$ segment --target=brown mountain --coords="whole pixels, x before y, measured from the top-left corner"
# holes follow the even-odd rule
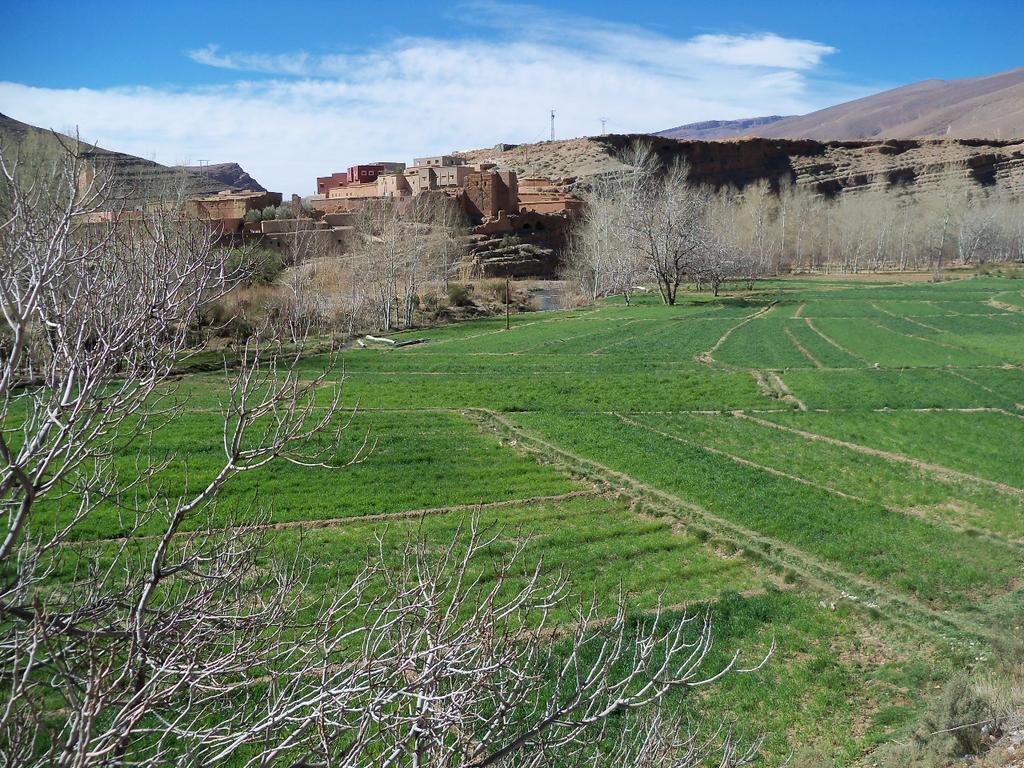
[[[788,118],[747,131],[746,135],[768,138],[810,138],[822,141],[922,137],[1009,139],[1024,137],[1024,67],[995,75],[955,80],[928,80],[901,87],[801,116]]]
[[[652,134],[656,136],[685,140],[712,140],[737,137],[782,120],[787,120],[785,116],[774,115],[736,120],[712,120],[686,124]]]

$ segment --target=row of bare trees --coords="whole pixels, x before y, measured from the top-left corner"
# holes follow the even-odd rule
[[[936,180],[916,187],[873,185],[830,198],[816,193],[812,188],[784,183],[777,194],[770,191],[765,181],[743,191],[740,209],[746,220],[746,243],[777,270],[841,272],[927,270],[938,272],[950,265],[978,265],[990,262],[1018,262],[1024,259],[1024,202],[999,187],[983,187],[972,180],[966,169],[959,168]]]
[[[280,327],[291,342],[311,330],[324,337],[338,332],[351,334],[359,330],[388,331],[412,327],[426,294],[441,291],[463,266],[468,242],[465,218],[457,204],[445,194],[430,194],[407,198],[367,199],[356,213],[354,224],[344,243],[344,253],[329,239],[331,234],[326,230],[298,228],[290,234],[284,260],[289,266],[262,299],[239,309],[260,318],[269,312],[282,320]]]
[[[744,750],[719,726],[703,732],[657,710],[668,691],[709,685],[740,668],[735,654],[713,666],[710,614],[630,616],[623,598],[608,615],[593,602],[577,603],[567,578],[528,561],[525,539],[501,559],[475,522],[446,546],[416,538],[398,549],[381,544],[354,579],[325,590],[310,590],[316,559],[302,550],[276,556],[267,546],[267,500],[256,496],[245,509],[217,502],[226,483],[278,461],[333,472],[373,455],[366,439],[341,443],[349,422],[336,387],[327,397],[332,372],[299,375],[297,364],[310,325],[298,323],[288,331],[261,325],[226,364],[218,439],[224,452],[214,467],[187,469],[187,456],[167,455],[160,436],[189,412],[170,387],[173,369],[196,350],[190,332],[207,306],[233,287],[223,250],[208,229],[167,209],[155,214],[119,210],[102,222],[94,214],[111,209],[111,195],[99,174],[85,187],[78,152],[71,150],[41,166],[0,158],[0,766],[408,766],[446,768],[575,764],[684,768],[713,757],[723,765],[743,765],[756,755],[757,743]],[[401,302],[417,285],[407,262],[381,276],[380,307]],[[369,225],[369,247],[403,260],[387,215]],[[117,536],[94,540],[112,525]]]
[[[415,309],[425,288],[446,284],[463,260],[466,251],[465,218],[457,204],[448,196],[439,193],[368,201],[359,211],[355,231],[356,240],[350,258],[353,268],[353,291],[358,300],[353,309],[357,314],[361,310],[369,315],[370,326],[384,331],[413,326]]]
[[[812,187],[784,182],[774,190],[766,179],[739,190],[731,188],[714,189],[687,183],[687,165],[678,163],[666,171],[648,146],[640,144],[629,148],[623,157],[624,170],[595,180],[586,210],[577,224],[565,272],[593,299],[618,293],[628,297],[637,284],[656,283],[665,303],[674,304],[679,285],[687,281],[716,292],[724,280],[793,271],[842,272],[930,270],[938,273],[947,266],[1024,261],[1024,203],[1006,192],[977,185],[964,168],[954,170],[934,183],[914,188],[876,185],[830,197],[817,193]]]
[[[708,285],[716,295],[724,279],[753,276],[764,268],[760,260],[741,243],[734,201],[688,182],[689,168],[681,162],[661,173],[658,159],[646,145],[637,144],[626,153],[624,172],[606,175],[595,181],[587,207],[577,223],[566,263],[566,272],[592,299],[621,293],[628,303],[631,293],[641,284],[654,282],[665,304],[675,304],[680,285],[689,281]]]

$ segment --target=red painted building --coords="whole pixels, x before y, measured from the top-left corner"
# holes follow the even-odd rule
[[[346,186],[348,182],[348,177],[347,173],[336,173],[325,177],[317,177],[317,194],[327,196],[331,190],[342,186]]]
[[[326,196],[334,189],[352,184],[373,183],[381,175],[387,173],[399,173],[405,170],[405,164],[394,162],[380,162],[350,166],[345,173],[335,173],[330,176],[317,178],[317,193]]]
[[[347,171],[348,184],[359,183],[367,183],[374,182],[383,171],[383,166],[378,164],[368,164],[364,165],[357,165],[350,167]]]

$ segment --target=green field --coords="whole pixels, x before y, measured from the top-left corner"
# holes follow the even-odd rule
[[[345,404],[360,407],[340,456],[371,435],[377,447],[364,463],[337,473],[278,464],[230,486],[217,507],[227,520],[237,516],[258,490],[270,508],[273,547],[293,550],[303,521],[318,521],[301,537],[323,566],[313,589],[352,574],[389,515],[384,541],[396,546],[416,532],[443,544],[474,509],[508,537],[531,536],[527,556],[572,573],[576,591],[611,601],[621,585],[639,616],[661,600],[677,608],[706,600],[714,603],[718,652],[739,647],[751,660],[777,640],[778,652],[762,672],[731,679],[698,697],[676,697],[668,705],[737,723],[742,733],[767,732],[766,751],[776,758],[795,752],[826,764],[855,764],[881,742],[906,738],[928,700],[956,672],[1020,652],[1011,641],[1024,617],[1024,291],[1016,280],[979,277],[942,283],[777,281],[717,299],[693,293],[671,308],[642,295],[631,307],[614,300],[578,310],[517,315],[506,332],[503,317],[411,333],[429,342],[396,349],[351,349],[342,354]],[[175,385],[192,413],[161,434],[154,449],[178,456],[166,471],[165,492],[181,490],[185,473],[196,484],[217,466],[220,436],[216,406],[224,381],[216,374],[196,374]],[[77,534],[83,540],[125,534],[117,513],[95,515]],[[324,369],[325,357],[302,362],[310,378]],[[46,511],[56,521],[65,511],[55,504]]]

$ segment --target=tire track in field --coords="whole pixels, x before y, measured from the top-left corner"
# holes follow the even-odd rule
[[[639,331],[628,335],[624,338],[607,344],[582,354],[589,356],[600,356],[610,349],[631,342],[644,335],[643,331]],[[660,322],[660,319],[650,318],[638,318],[627,323],[623,326],[643,322]]]
[[[871,306],[877,310],[895,319],[901,320],[918,326],[930,330],[941,333],[950,333],[945,329],[939,328],[917,320],[911,317],[897,314],[873,302]]]
[[[570,317],[555,317],[530,321],[514,325],[512,330],[531,326],[576,320],[581,319],[581,315],[587,315],[599,312],[600,307],[587,310],[580,310],[578,315]],[[430,339],[431,346],[446,344],[475,339],[492,335],[506,333],[506,329],[503,327],[494,330],[484,331],[478,333],[444,339]]]
[[[732,411],[732,415],[752,421],[763,426],[795,434],[807,439],[841,447],[860,453],[885,459],[891,462],[910,465],[946,480],[962,481],[984,485],[995,488],[1008,494],[1024,498],[1024,490],[1004,483],[940,465],[927,462],[898,453],[875,448],[792,427],[756,417],[742,411]]]
[[[574,335],[553,339],[538,342],[531,346],[516,350],[514,354],[546,354],[542,349],[549,346],[555,346],[582,339],[589,337],[607,335],[609,331],[606,327],[596,330],[588,330]],[[636,318],[621,323],[622,328],[641,322],[642,318]]]
[[[811,318],[804,318],[806,325],[815,333],[828,343],[838,350],[846,354],[855,359],[859,360],[867,365],[873,365],[877,366],[877,363],[873,363],[865,358],[841,345],[816,327],[813,323]]]
[[[884,619],[917,631],[923,631],[938,639],[953,631],[997,643],[1001,637],[999,633],[956,611],[931,608],[915,598],[821,560],[793,545],[761,534],[712,513],[702,507],[598,462],[571,452],[550,441],[514,424],[501,414],[485,409],[466,410],[467,417],[476,416],[482,425],[507,438],[514,437],[520,446],[542,456],[572,473],[601,481],[656,507],[664,514],[683,520],[687,527],[756,554],[756,559],[776,567],[795,571],[811,588],[840,599],[851,598],[852,606],[884,609]]]
[[[647,424],[635,420],[620,413],[612,412],[611,414],[620,419],[623,423],[640,428],[671,440],[685,444],[714,455],[726,458],[736,463],[752,468],[811,487],[816,488],[842,498],[872,504],[878,503],[810,480],[742,457],[697,441],[689,440],[678,435],[660,430]],[[895,507],[889,511],[896,511]]]
[[[923,336],[902,332],[887,326],[877,321],[870,321],[872,325],[880,329],[902,337],[933,344],[951,350],[961,352],[974,352],[975,350],[938,341]]]
[[[732,333],[754,320],[767,314],[771,311],[778,305],[779,301],[772,301],[766,306],[761,308],[744,318],[734,326],[730,327],[715,343],[708,351],[697,354],[694,358],[696,361],[707,365],[711,365],[715,363],[713,355],[728,339]]]
[[[505,500],[371,514],[367,515],[332,518],[295,520],[247,525],[214,527],[191,531],[182,531],[174,535],[174,539],[207,536],[216,533],[278,531],[298,529],[309,530],[343,527],[351,525],[423,518],[433,516],[485,511],[521,506],[525,507],[565,501],[580,498],[602,498],[607,493],[595,487],[588,489],[547,496],[538,496]],[[162,539],[161,533],[86,540],[65,541],[61,547],[92,546],[111,544],[123,544],[129,541],[149,541]]]

